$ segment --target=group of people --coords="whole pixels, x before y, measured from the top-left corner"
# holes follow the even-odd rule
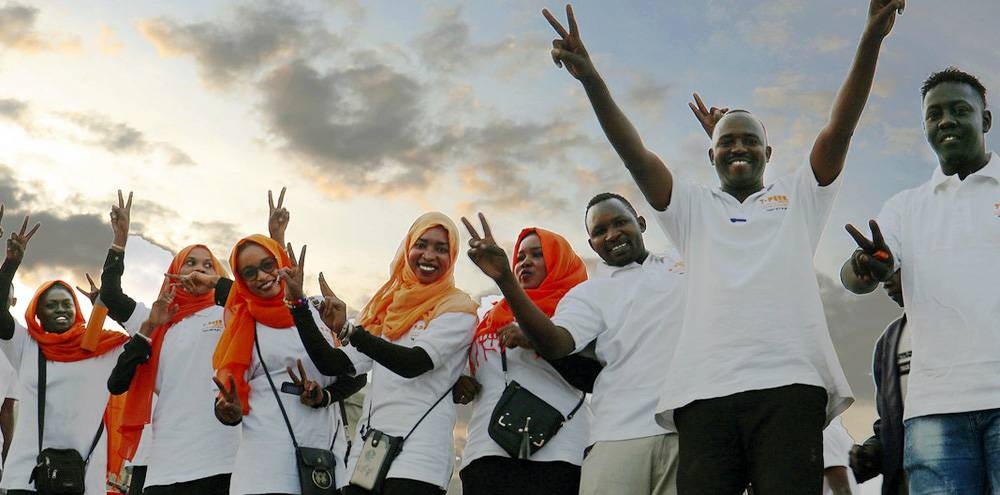
[[[872,292],[881,282],[907,313],[879,339],[874,363],[880,416],[873,438],[852,448],[838,417],[854,400],[829,337],[812,259],[839,189],[847,152],[872,86],[880,48],[905,4],[902,0],[872,0],[853,64],[809,156],[808,164],[766,186],[762,179],[771,151],[763,123],[747,110],[707,107],[697,94],[690,107],[713,143],[707,154],[719,177],[718,188],[676,180],[660,157],[648,150],[608,89],[585,48],[571,7],[567,6],[568,30],[547,10],[543,13],[558,34],[551,57],[582,84],[601,125],[677,252],[659,255],[645,249],[646,220],[623,195],[603,191],[585,206],[585,234],[601,262],[591,273],[563,235],[529,226],[516,236],[513,260],[499,247],[485,216],[466,220],[471,261],[497,284],[503,298],[482,306],[454,285],[462,232],[448,216],[432,211],[417,218],[402,239],[386,281],[354,319],[319,272],[320,296],[305,295],[306,251],[285,242],[289,211],[269,194],[269,236],[251,235],[235,242],[226,266],[201,243],[183,248],[172,260],[156,301],[141,303],[126,295],[122,284],[133,194],[110,209],[113,238],[97,288],[80,290],[124,329],[89,332],[71,285],[58,279],[41,285],[30,301],[22,329],[9,313],[13,277],[37,228],[28,219],[8,238],[0,278],[0,298],[9,304],[0,315],[0,343],[13,370],[20,407],[12,440],[6,428],[1,488],[9,494],[33,493],[41,449],[74,449],[85,461],[86,494],[101,493],[125,458],[145,467],[130,491],[154,494],[298,494],[304,483],[302,448],[332,455],[331,475],[310,480],[351,494],[443,494],[452,474],[456,402],[472,406],[460,475],[464,494],[798,494],[837,493],[881,473],[884,493],[1000,493],[1000,291],[989,288],[1000,267],[991,257],[1000,250],[1000,163],[984,146],[991,122],[984,86],[973,76],[952,67],[931,75],[922,86],[924,129],[941,166],[926,184],[894,196],[871,225],[872,239],[848,225],[859,247],[841,269],[843,286],[856,293]],[[342,403],[368,385],[359,421],[351,428]],[[831,449],[843,462],[823,461]]]

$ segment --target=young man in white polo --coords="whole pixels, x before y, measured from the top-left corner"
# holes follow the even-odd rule
[[[987,109],[985,89],[976,76],[951,68],[932,74],[922,86],[924,130],[940,165],[925,184],[899,193],[886,202],[876,222],[872,221],[873,239],[869,240],[850,225],[848,229],[862,247],[849,259],[841,273],[844,286],[855,293],[868,293],[897,269],[901,269],[903,293],[913,350],[903,411],[904,427],[904,464],[911,494],[954,493],[982,493],[991,485],[993,493],[1000,493],[1000,287],[1000,261],[1000,157],[986,149],[985,134],[991,129],[992,113]]]
[[[614,100],[583,45],[571,8],[567,8],[569,32],[547,10],[544,14],[561,37],[553,41],[552,58],[582,84],[605,133],[657,215],[657,220],[679,250],[689,269],[685,322],[670,366],[657,365],[654,372],[666,374],[658,408],[661,425],[678,430],[680,441],[678,488],[684,494],[737,494],[751,481],[757,494],[819,494],[823,481],[822,432],[828,421],[846,409],[853,399],[830,340],[812,260],[839,186],[849,144],[871,89],[880,48],[902,6],[902,1],[871,0],[865,28],[849,73],[836,98],[830,120],[815,141],[808,165],[766,187],[763,182],[763,170],[772,153],[762,123],[747,111],[696,113],[714,139],[709,155],[720,178],[720,188],[675,181],[663,160],[646,148],[634,127]]]
[[[660,368],[670,361],[679,334],[684,304],[684,265],[674,256],[661,256],[647,252],[642,238],[647,224],[626,199],[614,193],[600,193],[589,202],[586,214],[586,225],[590,247],[604,260],[590,274],[590,278],[572,289],[563,297],[551,319],[535,306],[514,277],[505,253],[496,244],[483,217],[484,235],[482,239],[468,221],[463,219],[472,234],[469,255],[481,270],[495,281],[508,302],[521,329],[542,357],[554,359],[582,351],[592,344],[596,360],[603,366],[593,386],[590,449],[582,465],[580,495],[675,495],[678,454],[678,436],[654,421],[658,394],[664,377]]]

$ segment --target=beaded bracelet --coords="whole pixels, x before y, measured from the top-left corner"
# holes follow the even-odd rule
[[[304,307],[308,305],[308,301],[305,297],[301,297],[296,299],[285,299],[284,301],[286,306],[290,309],[294,309]]]

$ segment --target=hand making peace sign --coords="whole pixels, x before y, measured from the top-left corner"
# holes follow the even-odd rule
[[[850,223],[844,227],[856,242],[860,248],[853,256],[851,262],[854,273],[860,280],[866,283],[875,283],[886,280],[893,275],[894,260],[891,252],[885,242],[876,220],[870,220],[869,225],[872,232],[872,240],[869,239]]]
[[[176,315],[179,309],[178,305],[174,303],[177,291],[176,285],[170,285],[167,290],[162,292],[157,299],[152,305],[147,321],[154,329],[165,324]]]
[[[90,287],[89,291],[84,289],[79,286],[76,286],[76,289],[82,294],[89,299],[92,304],[95,302],[100,292],[100,288],[96,285],[89,273],[85,273],[85,276],[88,282]]]
[[[291,267],[282,268],[278,270],[278,275],[285,283],[286,299],[291,300],[296,300],[304,297],[303,289],[304,271],[304,265],[307,245],[303,245],[298,260],[296,260],[294,250],[291,243],[287,243],[287,251],[291,263]]]
[[[582,42],[572,6],[567,3],[566,10],[569,28],[568,33],[559,22],[546,8],[542,10],[543,15],[559,35],[560,37],[553,40],[551,54],[554,63],[559,67],[565,66],[568,72],[578,80],[582,80],[595,74],[596,72],[591,60]]]
[[[114,236],[113,244],[119,247],[124,248],[127,242],[130,225],[130,212],[132,204],[133,193],[129,191],[127,202],[125,201],[121,190],[119,188],[118,193],[118,206],[112,205],[110,215],[111,224]]]
[[[495,241],[488,223],[483,213],[477,213],[483,229],[482,238],[466,217],[460,218],[472,237],[469,242],[470,248],[467,253],[474,263],[488,276],[497,282],[507,276],[512,276],[509,259],[503,249],[498,246]]]
[[[346,321],[347,315],[347,307],[345,303],[337,297],[328,284],[322,271],[319,275],[319,280],[320,292],[324,299],[319,308],[320,318],[329,329],[336,333],[341,331]]]
[[[276,241],[280,244],[285,244],[285,234],[289,221],[289,213],[287,209],[283,207],[283,203],[286,191],[286,187],[282,187],[278,199],[277,204],[274,203],[272,191],[268,189],[269,212],[268,223],[268,227],[270,238]]]
[[[20,263],[23,259],[28,243],[40,226],[40,223],[36,223],[30,231],[26,232],[29,220],[29,216],[25,216],[24,220],[19,233],[12,232],[7,241],[6,254],[6,258],[13,262]]]
[[[292,382],[301,387],[300,402],[305,405],[313,407],[317,407],[322,404],[324,397],[323,390],[318,382],[308,379],[301,359],[297,359],[298,377],[294,372],[291,367],[286,367],[286,371]]]
[[[216,399],[215,407],[216,415],[224,424],[233,425],[238,424],[242,417],[242,404],[236,389],[236,385],[233,377],[229,375],[228,382],[228,389],[217,377],[213,377],[213,381],[216,385],[220,392]]]
[[[698,93],[693,93],[694,102],[689,102],[688,105],[710,138],[713,136],[714,128],[721,118],[729,111],[728,107],[719,108],[715,107],[707,108]]]

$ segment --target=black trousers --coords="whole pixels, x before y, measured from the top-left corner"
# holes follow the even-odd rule
[[[231,473],[225,473],[204,478],[167,485],[148,486],[142,491],[142,495],[229,495]]]
[[[400,478],[387,478],[384,484],[381,495],[444,495],[446,492],[436,485],[420,481]],[[342,491],[344,495],[369,495],[372,493],[367,490],[352,486],[345,486]]]
[[[743,392],[728,396],[692,402],[674,413],[679,436],[678,489],[679,495],[739,495],[750,482],[753,486],[755,495],[814,495],[822,491],[823,469],[823,445],[822,432],[825,423],[826,391],[820,387],[798,384],[775,388]]]
[[[475,460],[459,472],[464,495],[578,495],[582,468],[567,462],[556,461],[552,462],[542,462],[514,459],[497,456],[487,456]]]

